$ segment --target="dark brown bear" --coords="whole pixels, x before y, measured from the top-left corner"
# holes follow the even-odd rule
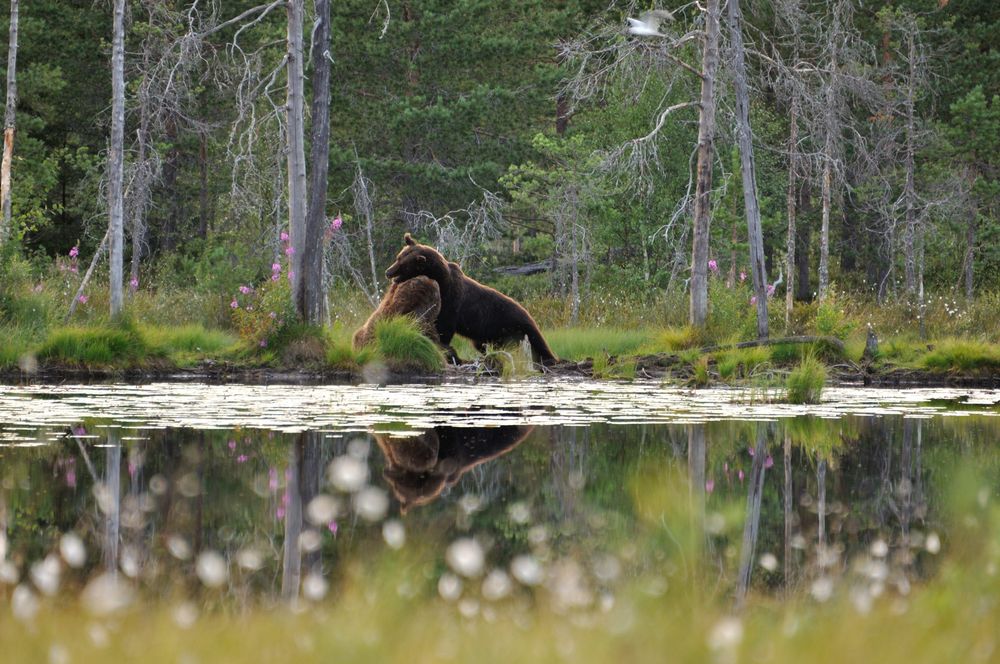
[[[419,277],[403,282],[392,282],[378,306],[362,327],[354,333],[352,341],[354,350],[358,350],[372,342],[375,325],[380,321],[393,316],[409,315],[413,317],[425,335],[438,343],[438,337],[434,323],[441,309],[441,293],[437,282],[427,277]]]
[[[534,361],[549,365],[558,362],[543,337],[537,325],[525,308],[511,298],[466,276],[457,263],[447,261],[435,248],[417,243],[408,232],[404,237],[405,246],[384,274],[398,284],[422,275],[435,280],[440,287],[441,309],[435,323],[440,343],[448,348],[455,333],[470,338],[479,352],[484,352],[487,344],[519,343],[526,335],[531,346]]]
[[[375,438],[385,457],[385,467],[383,475],[390,485],[404,513],[411,507],[426,505],[439,497],[442,492],[456,484],[468,470],[511,451],[529,435],[534,428],[529,425],[507,425],[480,429],[473,428],[437,427],[418,436],[394,437],[384,434],[375,434]]]

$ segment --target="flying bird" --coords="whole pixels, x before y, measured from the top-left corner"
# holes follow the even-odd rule
[[[662,21],[669,21],[673,19],[672,13],[665,10],[653,10],[642,13],[639,19],[629,17],[627,20],[629,24],[628,33],[634,35],[646,37],[648,36],[665,37],[663,33],[659,32],[659,26]]]

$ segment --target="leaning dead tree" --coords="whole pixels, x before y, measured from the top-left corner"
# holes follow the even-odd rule
[[[17,99],[16,62],[18,43],[18,0],[11,0],[11,7],[8,50],[6,96],[4,123],[3,156],[0,165],[0,205],[2,212],[0,219],[0,246],[8,240],[12,231],[11,188],[11,166],[14,143]]]
[[[715,127],[715,84],[719,63],[720,21],[721,9],[719,0],[707,0],[697,18],[702,23],[683,33],[675,29],[676,16],[663,10],[645,12],[639,19],[629,18],[630,25],[623,39],[621,25],[600,24],[590,28],[577,39],[561,45],[559,55],[574,71],[561,92],[561,97],[574,105],[603,96],[612,86],[633,91],[636,98],[643,93],[654,75],[663,81],[667,91],[649,134],[628,141],[605,155],[604,170],[627,179],[626,184],[639,194],[649,194],[660,171],[658,140],[671,115],[685,109],[699,108],[699,116],[694,187],[690,289],[690,318],[693,326],[705,326],[708,309],[708,270],[712,175]],[[695,102],[693,90],[678,92],[673,89],[682,77],[701,86]],[[689,208],[691,201],[687,194],[679,204],[677,217]],[[635,14],[636,6],[633,2],[626,7],[629,14]],[[698,67],[688,62],[700,52]],[[688,96],[688,101],[673,102],[677,96]],[[701,51],[694,51],[700,41]]]

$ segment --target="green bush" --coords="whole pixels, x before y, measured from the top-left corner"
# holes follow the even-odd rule
[[[260,286],[241,285],[230,301],[233,322],[240,337],[250,348],[263,349],[270,347],[279,347],[286,341],[296,317],[291,298],[291,287],[288,280],[279,273],[275,273],[278,278],[265,280]]]
[[[827,376],[827,370],[825,365],[811,353],[807,353],[802,359],[798,367],[789,374],[786,384],[788,402],[796,404],[810,404],[819,403]]]

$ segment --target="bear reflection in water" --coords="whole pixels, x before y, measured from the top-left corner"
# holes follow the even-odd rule
[[[411,507],[428,504],[453,485],[471,468],[509,452],[524,440],[533,430],[532,426],[511,426],[486,428],[437,427],[418,436],[406,437],[393,437],[386,434],[376,434],[375,438],[384,455],[386,463],[383,475],[390,485],[404,513]]]

